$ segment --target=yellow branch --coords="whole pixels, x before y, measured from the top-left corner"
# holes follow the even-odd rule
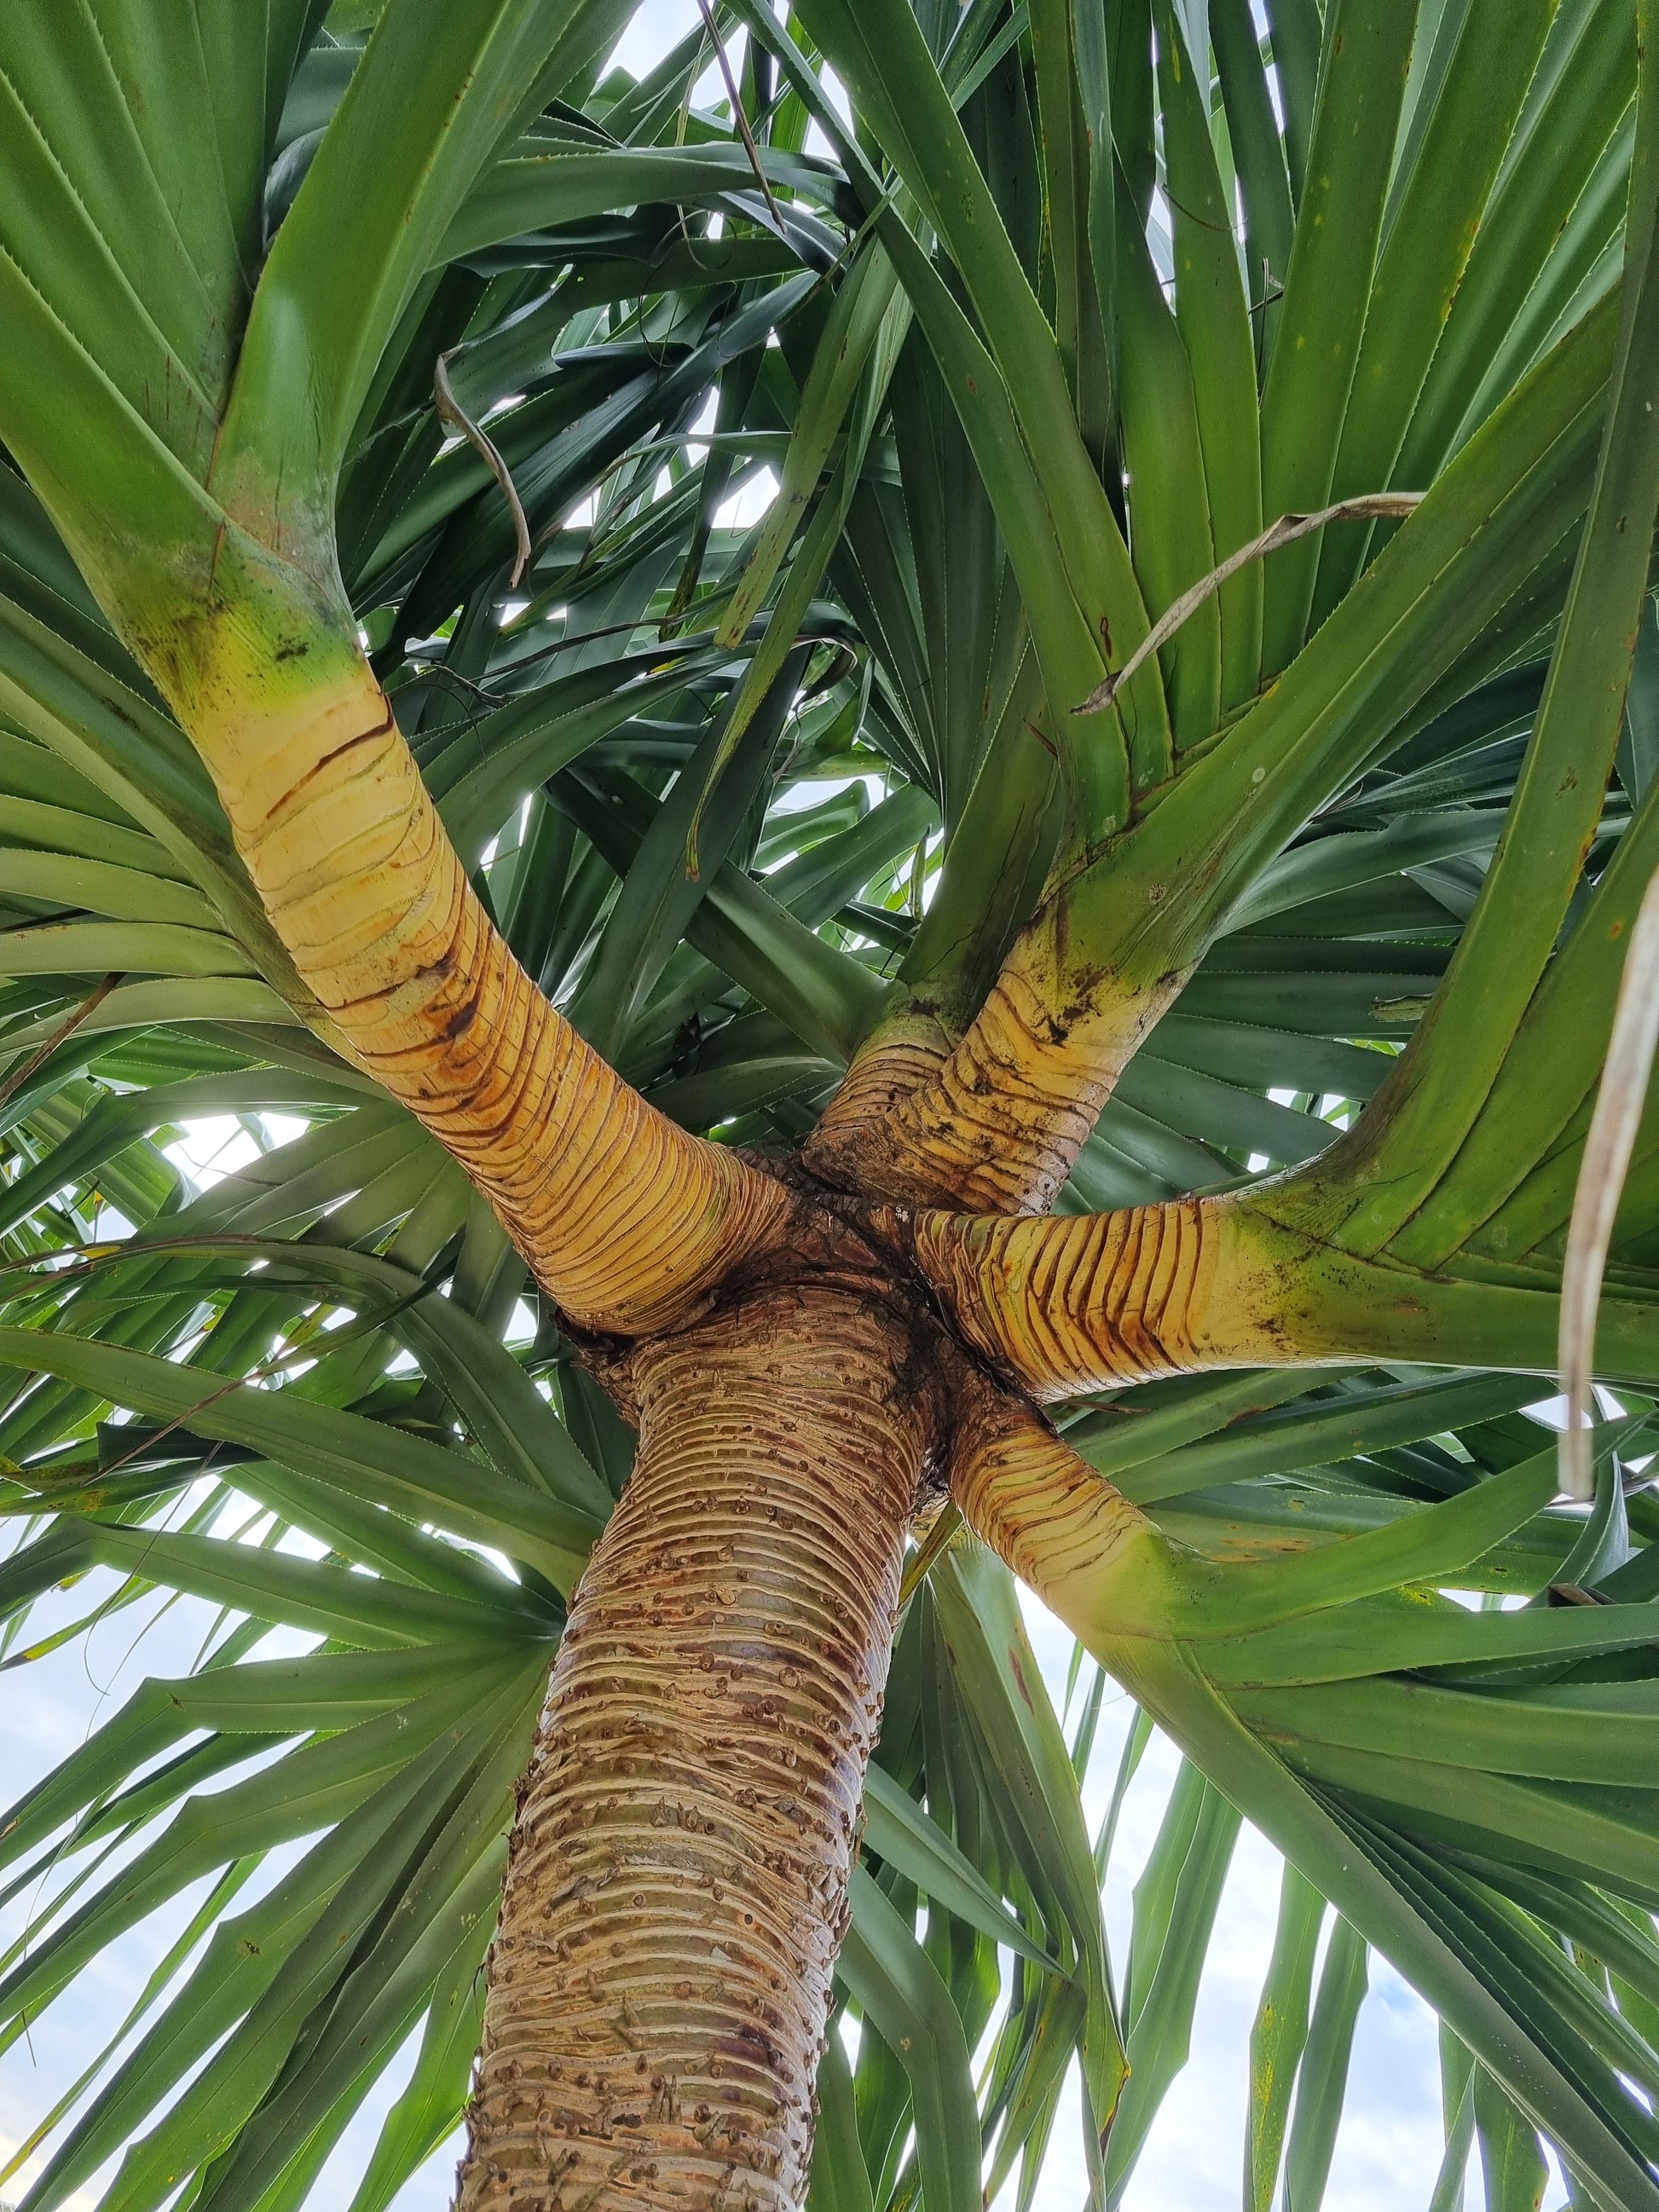
[[[789,1206],[782,1188],[723,1149],[684,1133],[649,1105],[579,1037],[525,974],[488,918],[443,828],[388,703],[361,655],[314,627],[300,632],[293,667],[234,632],[216,639],[209,674],[197,658],[171,670],[179,715],[212,773],[240,850],[276,931],[355,1061],[418,1116],[490,1200],[542,1285],[580,1326],[626,1334],[655,1329],[677,1318],[744,1255],[780,1235]]]
[[[1405,1588],[1437,1589],[1474,1571],[1549,1502],[1554,1486],[1553,1458],[1547,1451],[1453,1498],[1419,1507],[1400,1522],[1303,1550],[1267,1546],[1256,1559],[1218,1560],[1173,1538],[1085,1462],[1027,1406],[974,1374],[956,1389],[951,1467],[951,1495],[968,1523],[1099,1657],[1126,1638],[1193,1643],[1241,1636]]]
[[[936,1025],[911,1012],[872,1036],[805,1151],[808,1164],[828,1182],[903,1203],[994,1213],[1041,1213],[1054,1201],[1132,1054],[1184,984],[1181,968],[1156,968],[1137,978],[1115,972],[1088,954],[1088,931],[1077,931],[1066,885],[1056,885],[1018,936],[982,1008],[954,1048]],[[1421,492],[1385,492],[1349,499],[1311,514],[1285,514],[1174,601],[1127,661],[1072,712],[1079,715],[1103,711],[1135,672],[1235,573],[1276,550],[1341,519],[1403,517],[1422,502]],[[1164,886],[1149,885],[1148,899],[1161,903]]]
[[[897,1164],[896,1116],[936,1076],[950,1057],[953,1041],[933,1016],[906,1006],[885,1016],[861,1045],[804,1147],[803,1158],[816,1174],[840,1187],[917,1204],[952,1204],[952,1191],[933,1188],[926,1172],[927,1161],[908,1162],[883,1179],[883,1164]],[[863,1172],[866,1159],[877,1170],[873,1181]]]
[[[1171,975],[1150,989],[1107,974],[1083,981],[1069,969],[1061,935],[1063,906],[1052,901],[1022,933],[977,1017],[954,1047],[936,1024],[915,1012],[872,1036],[805,1150],[807,1165],[831,1183],[910,1205],[1000,1214],[1040,1213],[1058,1194],[1129,1057],[1179,989],[1182,977]]]
[[[999,1554],[1013,1572],[1069,1621],[1093,1595],[1115,1561],[1124,1570],[1155,1571],[1168,1545],[1144,1513],[1085,1462],[1028,1407],[1000,1393],[981,1376],[968,1374],[957,1395],[951,1463],[951,1496],[971,1530]]]
[[[1213,1364],[1205,1328],[1212,1288],[1214,1239],[1206,1201],[1189,1200],[1111,1212],[1040,1220],[925,1212],[914,1221],[915,1255],[958,1333],[1039,1401],[1065,1398],[1115,1383],[1137,1382]]]
[[[1039,1402],[1199,1370],[1337,1358],[1340,1344],[1324,1345],[1304,1326],[1306,1302],[1295,1279],[1312,1246],[1257,1220],[1229,1200],[1189,1199],[1105,1213],[1036,1219],[930,1213],[881,1217],[886,1233],[908,1240],[915,1260],[959,1335]]]
[[[1185,1372],[1273,1365],[1322,1365],[1376,1358],[1544,1373],[1553,1368],[1558,1302],[1553,1290],[1358,1259],[1267,1215],[1262,1204],[1289,1186],[1045,1220],[876,1209],[872,1229],[915,1262],[957,1336],[1031,1399],[1042,1403]],[[1656,1356],[1654,1310],[1632,1300],[1604,1303],[1597,1349],[1598,1373],[1613,1382],[1651,1374]]]

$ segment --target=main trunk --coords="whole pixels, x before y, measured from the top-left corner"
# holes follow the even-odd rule
[[[636,1353],[641,1445],[633,1477],[582,1581],[555,1669],[513,1841],[459,2195],[463,2207],[581,2212],[641,2206],[732,2212],[792,2212],[805,2194],[814,2077],[824,2031],[866,1766],[885,1685],[903,1547],[927,1444],[919,1393],[906,1376],[907,1333],[885,1310],[846,1291],[815,1286],[772,1291]]]

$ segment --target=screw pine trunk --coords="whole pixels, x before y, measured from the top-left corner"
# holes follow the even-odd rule
[[[773,1289],[635,1354],[641,1441],[635,1472],[582,1581],[558,1659],[514,1837],[459,2201],[465,2212],[584,2212],[637,2204],[689,2212],[790,2212],[805,2196],[816,2069],[825,2030],[863,1784],[887,1674],[903,1553],[927,1444],[924,1397],[908,1376],[909,1332],[886,1310],[849,1291]]]

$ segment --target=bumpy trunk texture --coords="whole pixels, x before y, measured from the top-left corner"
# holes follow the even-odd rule
[[[865,1772],[885,1685],[903,1551],[927,1440],[905,1330],[884,1310],[839,1289],[816,1287],[768,1293],[636,1353],[641,1449],[633,1477],[583,1579],[558,1658],[514,1838],[460,2191],[465,2212],[612,2212],[644,2206],[687,2212],[793,2212],[805,2194],[815,2072],[825,2027]]]

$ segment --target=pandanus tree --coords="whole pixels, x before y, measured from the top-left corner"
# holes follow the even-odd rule
[[[640,78],[605,64],[629,12],[616,1],[17,0],[0,15],[0,818],[6,1659],[14,1666],[161,1592],[222,1609],[193,1672],[144,1686],[0,1822],[0,1857],[30,1917],[0,1985],[12,2040],[125,1928],[190,1894],[164,1966],[43,2130],[60,2136],[27,2203],[46,2212],[119,2153],[112,2205],[299,2203],[368,2090],[417,2028],[419,2053],[356,2200],[374,2212],[466,2113],[465,2208],[975,2208],[1018,2167],[1030,2203],[1074,2056],[1096,2205],[1115,2203],[1176,2070],[1241,1816],[1290,1862],[1255,2048],[1244,2202],[1320,2201],[1370,1946],[1397,1965],[1445,2023],[1449,2204],[1478,2131],[1495,2204],[1536,2204],[1544,2136],[1584,2204],[1659,2207],[1659,1515],[1643,1487],[1659,1391],[1659,1121],[1643,1121],[1610,1235],[1589,1513],[1561,1501],[1549,1396],[1568,1230],[1627,947],[1659,853],[1659,638],[1649,592],[1659,482],[1659,102],[1650,9],[1615,0],[726,0]],[[1153,1723],[1186,1754],[1115,1981],[1078,1792],[1109,1675],[1139,1706],[1115,1804]],[[1024,1639],[1016,1577],[1079,1638],[1080,1722],[1067,1741]],[[175,1164],[179,1127],[235,1115],[258,1149],[211,1188]]]

